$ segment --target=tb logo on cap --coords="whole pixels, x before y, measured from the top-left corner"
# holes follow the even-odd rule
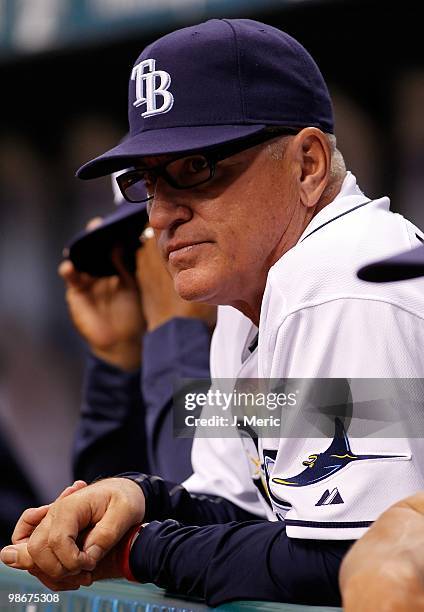
[[[140,116],[147,117],[168,112],[173,107],[174,98],[172,94],[168,89],[171,83],[171,77],[166,71],[160,70],[155,70],[156,59],[148,59],[143,61],[134,67],[131,74],[131,80],[135,80],[135,92],[136,98],[133,104],[137,108],[145,103],[146,109]],[[158,106],[158,99],[163,103]]]

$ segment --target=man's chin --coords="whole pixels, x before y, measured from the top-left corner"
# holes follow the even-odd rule
[[[175,290],[180,297],[187,301],[193,301],[214,304],[220,303],[215,300],[216,288],[212,282],[211,275],[204,272],[199,271],[194,268],[182,270],[174,274],[174,286]]]

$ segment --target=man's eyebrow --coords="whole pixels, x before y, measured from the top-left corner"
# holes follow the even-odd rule
[[[152,156],[140,159],[136,161],[134,167],[137,169],[142,168],[146,168],[151,167],[151,168],[162,165],[168,161],[172,161],[173,157],[171,156],[164,155],[162,156]]]

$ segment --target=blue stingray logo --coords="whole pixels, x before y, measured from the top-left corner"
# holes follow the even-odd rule
[[[307,460],[301,462],[307,468],[295,476],[284,478],[272,477],[272,482],[280,485],[291,486],[306,486],[326,479],[335,473],[340,471],[349,464],[356,461],[380,459],[395,458],[403,458],[408,459],[409,457],[405,455],[383,455],[379,454],[365,455],[357,455],[352,452],[348,438],[340,418],[335,418],[335,432],[334,437],[328,449],[321,453],[310,455]]]

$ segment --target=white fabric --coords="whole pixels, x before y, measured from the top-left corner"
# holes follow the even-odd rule
[[[342,214],[369,200],[360,191],[352,174],[348,173],[338,197],[313,219],[296,245],[273,266],[269,273],[261,310],[258,348],[242,365],[247,339],[252,337],[252,324],[238,312],[227,307],[221,310],[211,349],[212,377],[249,378],[424,378],[424,279],[394,283],[371,284],[357,279],[356,272],[361,266],[416,246],[418,230],[401,216],[390,212],[388,198],[376,200],[338,218]],[[424,445],[422,439],[412,437],[350,438],[352,460],[329,476],[313,482],[318,463],[310,466],[311,483],[299,485],[287,484],[291,478],[308,469],[303,462],[328,450],[333,439],[330,433],[328,438],[300,438],[260,439],[258,460],[262,466],[261,480],[268,478],[274,513],[270,513],[248,475],[255,477],[247,462],[242,463],[239,456],[243,442],[239,440],[195,439],[193,447],[194,475],[187,484],[189,490],[219,494],[256,513],[259,506],[267,516],[286,520],[289,537],[328,539],[353,539],[361,536],[370,522],[374,520],[392,503],[424,487]],[[251,458],[255,451],[252,442],[243,443]],[[388,455],[384,458],[360,459],[360,455]]]

